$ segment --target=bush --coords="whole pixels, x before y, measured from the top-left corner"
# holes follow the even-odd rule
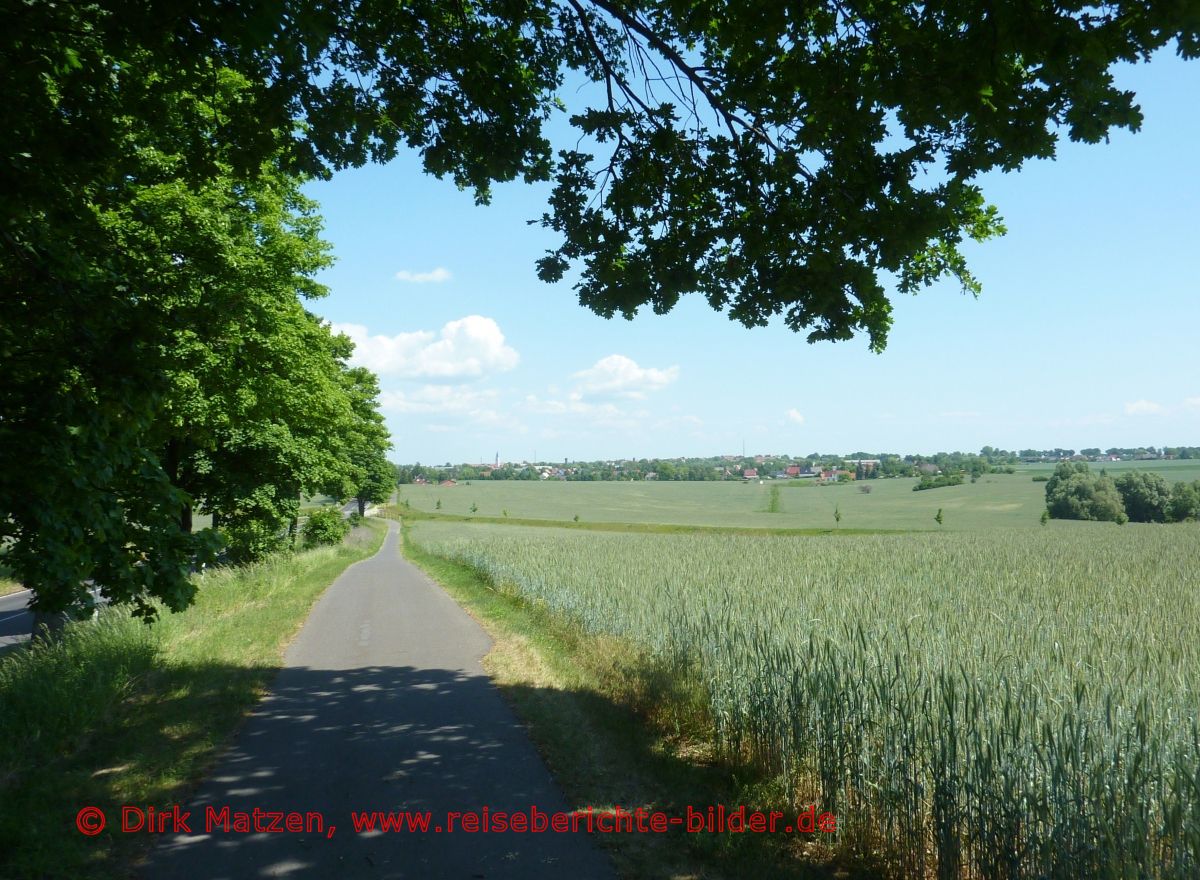
[[[221,531],[225,541],[225,554],[228,561],[235,564],[244,564],[258,560],[270,554],[288,548],[286,533],[280,526],[265,519],[253,518],[245,518],[228,524],[222,527]]]
[[[326,508],[316,511],[310,515],[302,530],[304,548],[311,548],[324,545],[339,545],[349,531],[351,525],[341,515],[337,508]]]
[[[1050,477],[1046,475],[1038,475],[1032,477],[1032,482],[1049,482]]]
[[[364,517],[356,511],[353,511],[346,520],[351,528],[359,526],[364,521]]]
[[[962,473],[956,474],[947,474],[935,476],[928,476],[922,477],[918,484],[913,486],[913,491],[920,491],[959,485],[963,483],[964,479]]]

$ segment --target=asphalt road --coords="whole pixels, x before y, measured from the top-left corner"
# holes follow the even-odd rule
[[[281,877],[352,878],[612,878],[612,866],[586,836],[566,833],[473,833],[448,826],[447,812],[531,812],[531,806],[546,814],[567,810],[564,799],[515,717],[478,663],[491,644],[482,629],[438,587],[399,556],[397,524],[393,523],[381,552],[347,570],[323,596],[285,657],[285,668],[184,811],[191,813],[188,834],[169,823],[141,874],[149,880]],[[223,831],[220,811],[228,806],[230,818],[292,812],[321,816],[320,831],[306,814],[304,831],[293,833]],[[355,832],[351,811],[405,811],[430,811],[429,832]],[[217,817],[217,826],[206,833],[206,807]]]
[[[32,630],[32,613],[27,606],[32,594],[28,590],[0,597],[0,649],[29,640]],[[100,601],[97,591],[96,598]]]
[[[30,591],[22,591],[0,598],[0,648],[27,640],[30,636],[32,624],[32,616],[26,607],[31,595]]]

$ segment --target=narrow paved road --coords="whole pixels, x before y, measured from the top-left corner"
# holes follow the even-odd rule
[[[32,621],[32,616],[26,606],[32,593],[24,590],[0,598],[0,648],[27,640],[30,636]]]
[[[585,836],[561,833],[501,833],[435,832],[450,811],[563,811],[563,798],[525,733],[478,663],[491,641],[473,620],[438,587],[398,555],[398,528],[393,522],[381,552],[347,570],[323,596],[290,649],[270,695],[260,704],[189,805],[191,833],[165,833],[141,873],[148,880],[217,880],[267,877],[360,878],[610,878],[614,874],[608,861]],[[325,833],[204,833],[205,807],[237,813],[297,811],[321,813]],[[350,811],[431,811],[431,830],[426,833],[354,833]]]
[[[27,607],[32,594],[27,589],[0,598],[0,649],[30,640],[33,622],[33,614]],[[98,603],[102,602],[98,589],[93,589],[93,593]]]

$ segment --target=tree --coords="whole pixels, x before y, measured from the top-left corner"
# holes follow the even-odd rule
[[[1176,483],[1172,488],[1168,506],[1168,512],[1169,520],[1173,522],[1182,522],[1200,518],[1200,479],[1189,484],[1181,481]]]
[[[1111,477],[1092,474],[1086,462],[1062,462],[1057,465],[1053,474],[1046,484],[1046,505],[1050,518],[1085,520],[1110,521],[1120,524],[1128,521],[1120,495]]]
[[[5,240],[19,251],[3,250],[1,293],[14,318],[0,330],[7,367],[0,446],[11,466],[0,469],[1,535],[13,543],[7,561],[34,594],[37,612],[52,615],[92,601],[82,582],[91,578],[111,602],[130,602],[142,617],[154,617],[156,598],[175,611],[187,605],[194,591],[188,572],[215,551],[219,530],[192,531],[192,507],[212,513],[233,559],[249,559],[282,545],[298,514],[299,495],[349,470],[345,445],[352,407],[338,377],[353,348],[304,309],[300,299],[325,293],[310,277],[329,262],[312,204],[299,194],[300,179],[267,160],[253,175],[236,175],[232,159],[209,140],[207,131],[249,88],[243,77],[215,69],[204,97],[172,92],[152,97],[157,118],[113,120],[139,147],[105,177],[78,191],[46,191],[57,220],[51,226],[34,210]],[[187,150],[194,139],[211,148],[205,175],[189,175]],[[128,86],[139,97],[162,78],[135,65],[146,81]]]
[[[342,380],[350,401],[351,419],[346,424],[346,443],[350,472],[341,486],[331,486],[329,493],[343,500],[349,496],[355,499],[360,517],[365,515],[367,505],[385,503],[398,483],[396,469],[385,457],[391,445],[389,435],[379,408],[379,389],[377,377],[364,367],[346,369],[342,373]]]
[[[1163,477],[1157,473],[1134,471],[1129,471],[1118,476],[1114,482],[1119,493],[1126,513],[1132,522],[1165,522],[1168,518],[1168,507],[1171,496],[1171,491]]]

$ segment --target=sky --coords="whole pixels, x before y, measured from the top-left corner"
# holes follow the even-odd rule
[[[554,234],[528,222],[544,212],[549,186],[500,184],[489,206],[475,206],[472,194],[422,173],[417,156],[403,155],[388,165],[348,170],[306,188],[321,206],[336,263],[318,277],[331,291],[308,307],[357,342],[354,362],[376,371],[396,462],[550,461],[752,454],[978,451],[984,444],[1009,449],[1200,445],[1200,220],[1200,100],[1200,65],[1162,51],[1148,64],[1118,67],[1117,84],[1136,92],[1145,118],[1140,132],[1114,131],[1108,144],[1086,145],[1061,141],[1056,159],[1029,163],[1017,173],[990,173],[978,181],[1006,222],[1007,236],[964,248],[984,292],[976,300],[950,281],[894,300],[894,324],[884,353],[870,353],[866,340],[811,344],[779,322],[748,330],[691,296],[668,315],[605,320],[580,306],[569,280],[550,286],[537,279],[534,262],[557,243]]]

